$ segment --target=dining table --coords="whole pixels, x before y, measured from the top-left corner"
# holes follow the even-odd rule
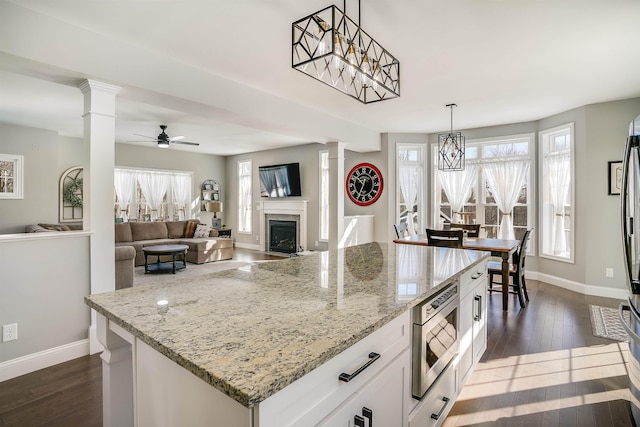
[[[502,260],[501,268],[502,286],[502,299],[503,311],[508,311],[509,279],[509,272],[512,256],[519,247],[520,241],[518,240],[489,238],[478,237],[480,238],[465,238],[463,241],[463,249],[487,251],[491,252],[491,256],[499,256]],[[392,241],[395,243],[428,246],[427,234],[418,234],[399,238]]]

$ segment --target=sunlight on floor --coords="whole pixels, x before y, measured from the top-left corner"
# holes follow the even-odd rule
[[[625,363],[628,357],[628,343],[623,342],[605,345],[577,348],[496,359],[479,363],[456,401],[460,402],[493,397],[495,401],[492,409],[475,408],[468,413],[450,415],[446,422],[446,426],[475,424],[559,409],[623,399],[630,400],[631,396],[629,388],[619,388],[608,391],[587,393],[576,396],[563,397],[559,395],[533,401],[523,402],[523,398],[535,393],[537,389],[559,386],[569,386],[586,381],[601,380],[628,375]],[[475,406],[470,403],[469,408]]]

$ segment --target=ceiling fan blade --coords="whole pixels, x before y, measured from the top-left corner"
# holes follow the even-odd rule
[[[125,141],[128,143],[141,143],[156,142],[155,140],[146,140],[142,141]]]
[[[171,137],[168,139],[172,142],[184,139],[186,137],[184,136],[174,136],[176,137]]]
[[[157,137],[150,137],[145,135],[137,134],[134,133],[134,135],[150,139],[151,140],[157,140]]]
[[[198,143],[183,141],[171,141],[171,143],[187,145],[197,146],[201,145]]]

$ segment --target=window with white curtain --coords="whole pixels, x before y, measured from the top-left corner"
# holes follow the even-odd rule
[[[121,218],[125,221],[132,220],[142,221],[143,219],[168,221],[186,219],[191,217],[189,204],[192,199],[192,185],[193,177],[191,172],[171,171],[143,169],[114,168],[114,218]]]
[[[328,151],[319,151],[319,169],[320,173],[319,182],[320,186],[319,190],[320,198],[320,204],[319,239],[322,241],[328,241],[329,237],[329,162]]]
[[[573,203],[574,185],[573,150],[573,123],[539,132],[539,136],[541,156],[540,169],[540,235],[541,247],[540,256],[573,263],[573,232],[574,226]]]
[[[424,150],[422,145],[416,145],[398,144],[397,149],[397,180],[398,184],[397,215],[397,223],[406,222],[408,226],[408,232],[412,235],[424,232],[423,211],[423,202]]]
[[[482,224],[481,235],[492,238],[521,239],[526,230],[533,227],[533,179],[532,166],[534,134],[526,134],[477,140],[468,140],[465,148],[466,166],[465,171],[452,171],[442,172],[437,170],[437,146],[433,146],[433,190],[435,207],[432,222],[433,228],[440,228],[444,221],[458,223],[465,222]],[[530,241],[529,252],[533,252],[533,245]]]
[[[239,216],[238,221],[238,231],[242,233],[252,233],[252,227],[252,160],[246,160],[237,162],[238,178],[238,212]]]

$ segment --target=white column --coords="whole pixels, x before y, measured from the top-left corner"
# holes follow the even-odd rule
[[[332,250],[343,247],[344,219],[344,196],[345,192],[344,171],[344,142],[331,142],[327,144],[329,151],[328,155],[329,163],[329,240],[328,249]]]
[[[115,86],[91,80],[85,80],[78,86],[84,95],[84,142],[89,145],[89,165],[84,174],[84,195],[83,228],[92,232],[90,240],[90,290],[92,294],[115,290],[114,221],[113,204],[115,144],[115,98],[120,88]],[[92,319],[89,334],[91,354],[101,351],[102,347],[96,337],[96,323],[95,312],[92,311]]]

